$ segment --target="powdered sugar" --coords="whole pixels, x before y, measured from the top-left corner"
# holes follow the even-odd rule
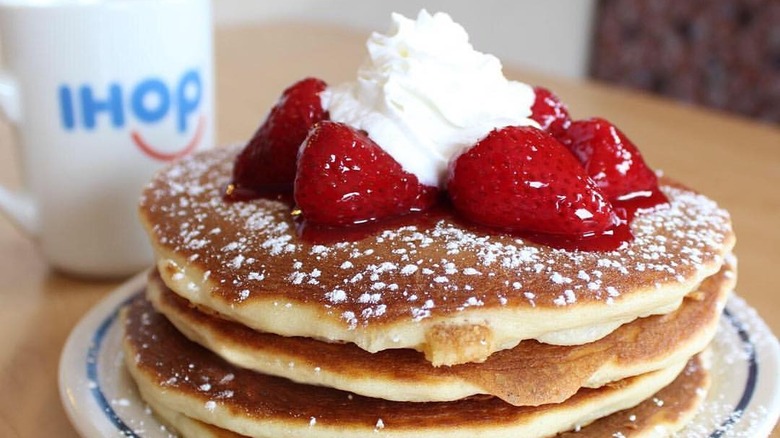
[[[231,203],[222,200],[222,189],[228,181],[235,149],[214,151],[184,160],[161,174],[145,192],[142,206],[158,242],[173,253],[198,257],[193,263],[211,271],[210,281],[215,292],[236,303],[294,290],[283,298],[292,301],[319,302],[331,307],[349,329],[374,320],[407,318],[413,321],[481,307],[511,306],[544,307],[570,306],[595,301],[615,304],[638,288],[650,288],[700,279],[706,266],[709,271],[721,264],[732,238],[728,214],[702,195],[672,187],[662,187],[672,203],[638,214],[632,225],[636,239],[621,249],[607,253],[568,251],[534,245],[515,237],[470,230],[445,218],[428,226],[408,225],[381,231],[360,240],[327,244],[312,244],[301,241],[296,232],[289,204],[265,199]]]

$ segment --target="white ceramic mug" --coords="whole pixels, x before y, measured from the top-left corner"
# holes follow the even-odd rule
[[[152,261],[148,240],[137,219],[137,201],[143,186],[164,163],[198,150],[214,146],[212,23],[209,0],[58,0],[38,1],[0,0],[0,43],[4,53],[0,76],[0,110],[15,127],[25,184],[22,192],[13,192],[0,186],[0,210],[23,230],[38,239],[43,254],[53,267],[72,273],[91,276],[122,276],[141,270]]]

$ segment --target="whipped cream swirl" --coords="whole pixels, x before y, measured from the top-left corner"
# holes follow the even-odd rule
[[[474,144],[493,129],[511,125],[538,126],[530,117],[535,96],[532,87],[523,83],[508,80],[503,76],[501,62],[494,56],[474,50],[463,27],[456,23],[445,13],[430,14],[423,9],[415,21],[398,14],[392,14],[393,25],[387,35],[375,33],[367,41],[368,57],[359,69],[356,81],[329,88],[322,96],[323,107],[330,112],[331,119],[366,131],[371,138],[423,184],[445,187],[448,162],[465,148]]]

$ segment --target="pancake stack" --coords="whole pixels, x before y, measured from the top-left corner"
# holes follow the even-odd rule
[[[668,179],[659,186],[670,202],[638,213],[630,225],[635,238],[614,252],[566,251],[465,224],[446,210],[405,217],[347,234],[322,233],[314,238],[301,231],[291,202],[263,198],[229,203],[223,197],[239,148],[226,148],[197,154],[160,172],[144,191],[139,212],[156,253],[157,269],[150,274],[146,293],[125,308],[125,362],[143,397],[162,421],[186,436],[319,437],[462,437],[633,436],[675,432],[693,417],[708,388],[707,347],[715,333],[724,303],[735,282],[734,238],[728,214],[709,199]]]

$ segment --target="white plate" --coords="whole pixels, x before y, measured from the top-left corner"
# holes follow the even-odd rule
[[[127,301],[143,290],[147,275],[143,272],[120,287],[87,313],[69,336],[61,357],[59,371],[59,387],[62,401],[71,421],[79,432],[86,438],[123,437],[168,437],[172,436],[151,413],[139,397],[124,367],[121,349],[121,328],[118,322],[118,309]],[[713,384],[705,406],[693,422],[679,435],[685,437],[763,437],[770,433],[780,414],[780,347],[776,338],[752,308],[735,295],[728,302],[714,344],[712,371]]]

